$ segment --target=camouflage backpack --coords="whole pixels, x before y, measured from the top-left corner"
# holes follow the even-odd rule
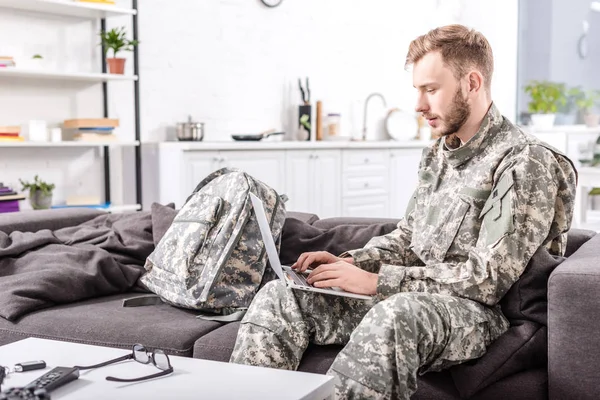
[[[176,216],[172,224],[145,262],[146,273],[141,277],[141,282],[164,301],[173,305],[198,310],[216,316],[216,320],[235,320],[240,319],[260,287],[275,276],[271,268],[266,269],[267,257],[257,221],[249,195],[250,191],[262,200],[275,239],[280,238],[285,216],[285,196],[281,196],[272,188],[239,170],[224,168],[213,173],[201,181]]]

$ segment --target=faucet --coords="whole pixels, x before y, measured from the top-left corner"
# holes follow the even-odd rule
[[[364,105],[363,123],[362,140],[364,141],[366,140],[367,130],[367,114],[368,104],[371,98],[374,97],[380,97],[384,105],[384,107],[388,107],[385,99],[383,95],[379,93],[375,92],[376,93],[371,93],[366,99]]]

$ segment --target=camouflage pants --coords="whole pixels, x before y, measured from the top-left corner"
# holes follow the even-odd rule
[[[449,296],[418,293],[400,293],[376,304],[339,296],[324,295],[288,289],[280,280],[269,283],[258,293],[242,322],[230,362],[292,370],[296,370],[309,341],[318,344],[346,344],[327,373],[334,376],[336,381],[336,399],[409,399],[416,389],[418,373],[441,369],[481,356],[486,350],[487,346],[508,328],[508,323],[500,312],[469,300]]]

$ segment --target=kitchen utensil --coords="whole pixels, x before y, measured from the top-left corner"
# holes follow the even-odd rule
[[[235,134],[231,135],[232,139],[236,140],[237,141],[259,141],[270,136],[275,135],[281,135],[285,133],[286,132],[277,132],[274,130],[270,130],[261,133],[255,134]]]
[[[398,108],[394,108],[389,111],[385,121],[385,125],[388,135],[393,139],[399,141],[407,141],[415,139],[417,137],[419,130],[418,122],[416,116],[412,113],[404,111]]]
[[[310,104],[310,98],[311,94],[309,84],[309,79],[307,76],[306,81],[306,88],[303,88],[300,77],[298,80],[298,83],[302,98],[303,104],[307,105]]]
[[[202,141],[204,137],[204,123],[198,122],[193,122],[190,115],[187,122],[177,123],[177,139],[180,141]]]

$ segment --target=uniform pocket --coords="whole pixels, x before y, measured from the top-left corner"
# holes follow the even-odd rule
[[[447,252],[454,241],[461,225],[470,207],[470,203],[459,196],[445,213],[441,211],[434,216],[435,221],[430,222],[437,227],[437,231],[432,238],[432,244],[430,254],[434,259],[440,262],[444,261]]]
[[[486,246],[492,245],[498,242],[501,238],[510,233],[514,232],[513,194],[512,190],[514,186],[514,179],[512,173],[504,175],[493,190],[490,196],[486,202],[480,214],[480,220],[482,217],[483,232],[481,233],[485,236]]]
[[[465,361],[478,358],[485,354],[487,348],[491,342],[490,331],[489,311],[482,305],[476,302],[470,300],[457,298],[447,298],[446,302],[437,302],[436,306],[446,321],[448,329],[446,344],[437,358],[427,369],[429,371],[434,371],[447,368],[453,365],[459,364]]]
[[[190,271],[202,261],[196,258],[202,251],[207,242],[208,235],[218,220],[223,202],[221,198],[213,195],[195,194],[178,214],[161,241],[157,246],[153,255],[154,259],[162,261],[157,265],[165,271],[194,279]]]

